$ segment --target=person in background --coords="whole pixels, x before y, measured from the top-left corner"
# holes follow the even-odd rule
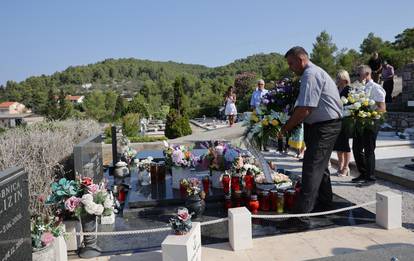
[[[364,128],[362,132],[356,132],[355,136],[353,139],[353,145],[352,149],[356,165],[360,175],[359,177],[352,179],[352,182],[357,183],[366,183],[367,185],[375,183],[375,156],[376,140],[380,125],[378,119],[374,124],[373,128]],[[369,98],[376,102],[378,112],[385,112],[386,110],[385,98],[386,94],[382,86],[373,81],[371,75],[371,68],[365,64],[358,67],[358,73],[360,82],[365,82],[365,92]]]
[[[231,127],[232,127],[235,121],[235,117],[237,116],[237,109],[235,104],[236,102],[236,94],[235,94],[233,86],[230,86],[227,91],[226,93],[225,102],[225,114],[228,118],[230,128]]]
[[[368,63],[369,67],[371,68],[372,74],[372,78],[375,83],[379,83],[380,81],[381,72],[382,68],[382,61],[378,54],[378,52],[374,52]]]
[[[382,69],[382,73],[383,87],[386,93],[385,102],[387,103],[391,103],[392,101],[392,94],[394,87],[394,68],[386,61],[384,61],[383,64]]]
[[[337,139],[333,150],[337,152],[338,160],[338,170],[336,174],[341,177],[350,175],[349,163],[351,155],[351,151],[349,143],[349,138],[346,132],[343,123],[341,131]],[[340,96],[347,98],[351,87],[349,86],[351,82],[349,74],[346,70],[341,70],[337,73],[336,82]]]
[[[260,106],[261,100],[264,95],[268,93],[268,91],[269,90],[265,89],[265,84],[264,80],[260,79],[257,83],[257,87],[255,91],[253,93],[250,102],[250,106],[252,110],[256,109]]]
[[[279,152],[281,154],[288,154],[289,149],[290,145],[290,137],[291,133],[285,133],[287,134],[283,137],[278,137],[277,140],[277,152]],[[283,88],[289,84],[290,80],[289,78],[283,78],[279,83],[277,87],[279,88]]]
[[[259,105],[260,107],[262,97],[269,92],[267,91],[269,90],[265,89],[265,84],[264,80],[260,79],[257,83],[257,87],[255,91],[253,93],[250,102],[250,106],[252,110],[256,110],[257,112]],[[263,151],[268,151],[267,146],[267,141],[263,141],[262,139],[260,146]]]
[[[301,191],[297,202],[293,211],[295,213],[308,213],[312,211],[333,209],[332,197],[333,197],[328,164],[335,142],[341,130],[342,105],[337,88],[335,83],[326,71],[311,62],[307,53],[304,48],[298,46],[290,49],[285,55],[289,68],[296,74],[301,76],[299,93],[293,113],[285,125],[282,126],[280,135],[291,131],[298,125],[304,122],[304,139],[306,146],[302,168],[302,174]],[[309,220],[305,218],[291,218],[283,222],[282,226],[296,226],[305,228],[310,225]]]
[[[295,157],[299,159],[299,160],[303,159],[303,155],[305,148],[304,137],[303,122],[299,127],[295,128],[291,133],[290,138],[289,136],[288,142],[289,148],[294,149],[296,152]]]

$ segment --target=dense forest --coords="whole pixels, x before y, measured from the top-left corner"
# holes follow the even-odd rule
[[[123,59],[107,59],[103,61],[83,66],[72,66],[61,72],[57,72],[49,76],[45,75],[30,77],[21,82],[7,81],[6,86],[0,86],[0,101],[8,100],[21,102],[38,114],[44,115],[51,119],[64,119],[69,117],[86,118],[90,117],[103,122],[118,120],[126,114],[135,113],[145,116],[151,115],[157,118],[165,118],[169,111],[169,107],[173,100],[173,84],[179,78],[186,97],[185,104],[188,108],[187,112],[189,117],[216,115],[223,102],[223,96],[228,86],[233,85],[237,88],[239,111],[247,109],[248,97],[253,90],[257,79],[262,78],[268,83],[272,82],[287,76],[292,76],[288,69],[283,54],[271,53],[253,55],[246,58],[237,60],[227,65],[213,68],[200,65],[185,64],[173,62],[158,62],[133,58]],[[357,65],[367,62],[372,52],[377,51],[381,57],[394,66],[397,70],[414,59],[414,28],[410,28],[397,35],[394,42],[385,41],[371,33],[363,40],[358,51],[353,49],[338,50],[330,35],[324,31],[317,36],[310,53],[311,61],[326,69],[333,77],[338,69],[343,68],[352,73]],[[69,102],[64,100],[66,95],[85,95],[85,99],[82,105],[74,106]]]

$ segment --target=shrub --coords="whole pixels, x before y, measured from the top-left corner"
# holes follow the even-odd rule
[[[139,128],[139,114],[135,113],[129,113],[125,115],[122,120],[122,126],[123,134],[127,136],[135,136],[138,134]]]
[[[100,133],[100,127],[95,121],[89,120],[78,121],[72,120],[39,123],[25,127],[10,129],[0,136],[0,172],[13,166],[22,166],[28,172],[29,178],[29,207],[31,215],[50,214],[50,209],[44,205],[44,201],[51,192],[50,185],[57,177],[62,177],[72,170],[65,169],[63,164],[73,155],[73,147],[82,140],[90,136]]]
[[[174,109],[171,109],[169,114],[168,114],[166,123],[165,132],[165,136],[169,138],[170,139],[172,139],[188,135],[190,135],[192,132],[189,122],[189,120],[186,116],[182,116],[177,113]]]

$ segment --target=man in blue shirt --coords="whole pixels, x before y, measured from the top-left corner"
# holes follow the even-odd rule
[[[267,93],[268,93],[268,90],[265,89],[265,84],[264,80],[260,79],[257,84],[257,88],[253,93],[251,98],[250,105],[252,110],[258,108],[261,102],[261,98]]]
[[[315,65],[309,60],[307,52],[301,47],[293,47],[286,53],[285,57],[291,70],[301,77],[301,82],[299,95],[296,101],[294,112],[286,124],[282,128],[282,133],[289,132],[299,124],[304,121],[304,139],[306,146],[302,169],[302,185],[299,199],[295,206],[294,213],[308,213],[312,211],[327,210],[332,208],[332,190],[328,165],[334,145],[341,129],[342,105],[336,85],[330,76],[321,68]],[[308,220],[304,219],[293,218],[289,220],[292,225],[309,225]]]
[[[264,80],[260,79],[257,83],[257,88],[253,93],[251,98],[250,105],[252,110],[257,110],[261,103],[261,100],[264,95],[268,93],[268,90],[265,89],[265,84]],[[259,144],[260,148],[264,151],[268,151],[267,147],[266,146],[268,141],[266,140],[261,139],[260,142],[262,144]]]

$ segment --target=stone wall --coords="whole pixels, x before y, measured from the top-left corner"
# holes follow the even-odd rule
[[[402,131],[405,129],[410,127],[414,127],[414,112],[388,112],[387,115],[387,123],[391,125],[394,128],[400,131]]]
[[[408,101],[412,101],[413,104],[414,102],[414,63],[410,63],[412,64],[408,64],[403,68],[403,72],[402,93],[402,105],[404,106],[408,106]]]

